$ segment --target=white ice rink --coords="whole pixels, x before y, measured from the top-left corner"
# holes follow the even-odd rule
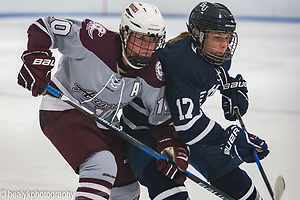
[[[300,23],[280,23],[237,20],[238,26],[239,44],[232,63],[231,74],[241,73],[248,82],[250,105],[248,112],[244,117],[244,121],[248,130],[266,140],[271,152],[262,162],[264,168],[273,187],[278,175],[283,175],[286,181],[286,190],[281,200],[294,200],[299,199],[298,185],[300,180],[300,135],[300,85],[298,81],[300,81]],[[36,18],[0,18],[0,137],[0,199],[21,199],[21,191],[31,195],[33,199],[51,199],[49,194],[56,194],[57,199],[71,199],[69,195],[77,189],[78,178],[56,150],[39,129],[38,112],[41,97],[35,98],[26,90],[17,85],[16,78],[22,63],[20,57],[26,46],[27,36],[26,32],[27,28]],[[221,124],[225,127],[231,123],[224,120],[222,110],[220,106],[220,96],[217,92],[213,97],[209,98],[203,108],[207,115]],[[245,164],[241,167],[248,172],[265,200],[271,199],[259,172],[256,164]],[[218,198],[187,179],[186,184],[192,200],[213,200]],[[166,18],[168,39],[187,29],[185,25],[186,19]],[[118,32],[119,18],[108,18],[89,17]],[[149,200],[146,190],[142,188],[142,200]],[[55,55],[60,56],[56,50]],[[38,194],[43,195],[38,198]],[[26,196],[28,200],[31,196]]]

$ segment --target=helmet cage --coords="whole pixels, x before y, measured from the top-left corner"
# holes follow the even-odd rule
[[[210,63],[218,66],[227,61],[231,59],[232,59],[233,56],[237,47],[238,41],[238,37],[236,32],[232,32],[230,33],[223,31],[208,30],[204,32],[200,32],[199,38],[194,35],[191,37],[197,41],[194,44],[196,43],[197,49],[197,53],[207,60]],[[223,33],[229,34],[229,40],[225,52],[221,55],[216,54],[211,52],[211,50],[219,51],[216,49],[212,48],[208,50],[204,50],[207,44],[206,42],[207,34],[211,32],[218,33],[222,34]]]
[[[156,35],[148,33],[147,34],[130,30],[128,26],[124,28],[128,30],[121,29],[122,49],[122,53],[125,59],[127,59],[128,63],[132,68],[136,69],[140,69],[146,66],[152,62],[156,57],[156,50],[157,50],[163,47],[165,43],[165,34],[164,34],[160,36],[157,34]],[[138,51],[134,50],[138,48]]]

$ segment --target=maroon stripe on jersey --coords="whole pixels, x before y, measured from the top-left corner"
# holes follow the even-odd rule
[[[31,24],[27,31],[28,35],[28,40],[27,47],[29,50],[32,49],[49,49],[52,43],[51,40],[50,36],[36,25],[35,24]],[[47,30],[45,25],[42,19],[40,18],[35,22],[39,24]]]
[[[112,189],[112,185],[111,183],[104,180],[89,178],[80,178],[79,181],[79,183],[92,183],[104,186],[109,189]]]
[[[78,196],[74,199],[77,200],[94,200],[86,197],[80,196]]]
[[[79,187],[77,190],[77,192],[81,192],[85,193],[92,194],[105,198],[105,199],[109,199],[109,194],[106,193],[102,191],[91,188],[83,187]]]
[[[35,22],[38,22],[40,24],[45,28],[46,28],[46,24],[45,26],[43,19],[42,21],[42,18],[40,18]]]

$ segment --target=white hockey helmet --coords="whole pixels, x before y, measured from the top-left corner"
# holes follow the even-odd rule
[[[154,4],[142,3],[138,2],[134,2],[128,5],[122,15],[120,26],[120,32],[122,43],[122,53],[124,57],[128,62],[131,67],[135,69],[140,69],[146,66],[155,59],[154,50],[150,57],[148,56],[143,56],[134,54],[131,50],[128,50],[127,41],[132,33],[135,33],[157,39],[153,41],[155,41],[156,50],[164,45],[166,33],[164,20],[158,8]]]

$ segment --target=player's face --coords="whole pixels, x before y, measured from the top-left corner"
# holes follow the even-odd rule
[[[219,32],[215,31],[210,31],[207,33],[206,40],[206,41],[203,48],[203,53],[206,54],[213,54],[218,56],[222,56],[225,52],[228,46],[230,39],[230,34],[226,33]]]
[[[158,38],[156,37],[145,36],[137,33],[132,33],[129,38],[127,42],[127,48],[126,50],[128,55],[136,55],[146,57],[151,57],[151,56],[156,48],[158,43]]]

